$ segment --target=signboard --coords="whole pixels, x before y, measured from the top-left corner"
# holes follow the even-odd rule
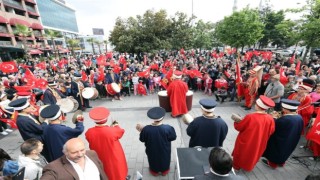
[[[104,35],[104,29],[100,28],[95,28],[91,29],[93,30],[93,35]]]

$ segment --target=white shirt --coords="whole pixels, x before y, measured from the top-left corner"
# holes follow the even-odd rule
[[[85,157],[85,165],[84,170],[76,163],[75,163],[67,158],[67,159],[71,164],[77,173],[78,177],[79,175],[79,180],[100,180],[100,175],[99,171],[97,167],[91,159],[86,156]]]
[[[136,76],[132,77],[132,80],[133,84],[139,84],[139,77],[137,76],[138,77],[134,77]]]

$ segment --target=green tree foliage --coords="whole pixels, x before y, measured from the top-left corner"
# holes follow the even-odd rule
[[[191,48],[193,40],[192,38],[193,34],[192,22],[192,18],[189,18],[186,14],[178,12],[173,17],[169,18],[165,10],[161,10],[156,12],[151,10],[147,10],[142,16],[138,15],[135,17],[130,17],[127,19],[117,18],[114,28],[111,32],[109,39],[110,43],[115,46],[115,50],[122,52],[132,52],[136,53],[145,52],[156,52],[162,49],[170,49]]]
[[[182,48],[186,49],[190,49],[192,47],[193,39],[193,33],[192,22],[194,19],[194,17],[188,18],[188,17],[185,13],[179,12],[178,11],[172,19],[171,17],[171,25],[170,29],[171,37],[170,41],[171,45],[171,48],[176,50]]]
[[[67,42],[68,46],[72,49],[71,50],[72,55],[74,55],[74,49],[75,47],[79,47],[80,45],[80,41],[77,39],[68,39]]]
[[[199,20],[194,28],[193,47],[203,49],[208,49],[212,48],[214,33],[214,24],[209,22],[206,23],[201,20]]]
[[[286,47],[289,47],[297,44],[299,41],[300,40],[299,33],[300,28],[297,22],[290,20],[285,20],[275,26],[275,28],[277,32],[281,38],[278,38],[279,45],[281,44]]]
[[[58,53],[56,51],[55,39],[63,36],[61,34],[59,31],[57,31],[49,29],[47,31],[46,29],[45,35],[47,38],[51,40],[53,47],[53,52],[56,53],[56,58],[58,55]]]
[[[280,33],[276,27],[276,26],[284,21],[285,17],[284,11],[281,10],[276,12],[271,10],[271,8],[269,7],[265,7],[260,13],[262,21],[265,25],[265,27],[263,31],[263,35],[265,35],[259,40],[260,47],[265,47],[270,43],[272,43],[272,45],[276,45],[279,47],[286,46],[286,45],[283,40],[284,37]]]
[[[264,25],[260,20],[258,11],[246,8],[241,11],[235,12],[230,16],[226,17],[216,25],[216,33],[219,40],[225,44],[236,48],[243,47],[247,45],[249,46],[254,44],[260,40],[263,36]]]
[[[30,28],[24,25],[18,24],[16,24],[16,28],[15,29],[14,34],[18,35],[21,39],[22,40],[23,48],[25,52],[28,50],[27,43],[27,37],[31,35],[32,31],[31,29],[30,31]]]

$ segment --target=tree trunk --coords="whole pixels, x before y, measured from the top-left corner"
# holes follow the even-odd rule
[[[101,48],[99,43],[98,48],[99,48],[99,52],[101,55]]]
[[[244,47],[243,45],[241,48],[241,53],[243,53]]]
[[[94,45],[95,44],[91,43],[93,52],[93,54],[95,54],[95,50]]]
[[[59,56],[59,55],[56,51],[56,47],[55,43],[54,38],[51,38],[52,43],[53,47],[53,52],[56,58],[60,57]]]

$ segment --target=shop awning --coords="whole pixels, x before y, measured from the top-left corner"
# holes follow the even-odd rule
[[[42,54],[43,52],[37,49],[30,49],[28,52],[28,54],[33,55],[38,54]]]
[[[14,35],[7,33],[0,33],[0,37],[13,37]]]
[[[8,23],[8,20],[2,16],[0,16],[0,23]]]
[[[60,54],[61,53],[64,54],[62,53],[67,53],[71,52],[67,49],[60,48],[58,49]]]
[[[30,15],[39,17],[40,15],[37,13],[33,13],[35,12],[28,11],[29,16]]]
[[[29,2],[30,3],[35,4],[37,3],[33,0],[25,0],[25,2]]]
[[[43,30],[43,26],[41,24],[37,23],[33,23],[31,26],[32,29]]]
[[[26,37],[26,40],[35,40],[35,38],[30,37]],[[17,36],[15,37],[18,37],[19,40],[22,40],[23,38],[24,37]]]
[[[25,26],[29,27],[32,25],[30,23],[24,20],[15,18],[11,18],[10,20],[10,24],[15,26],[17,24],[25,25]]]

